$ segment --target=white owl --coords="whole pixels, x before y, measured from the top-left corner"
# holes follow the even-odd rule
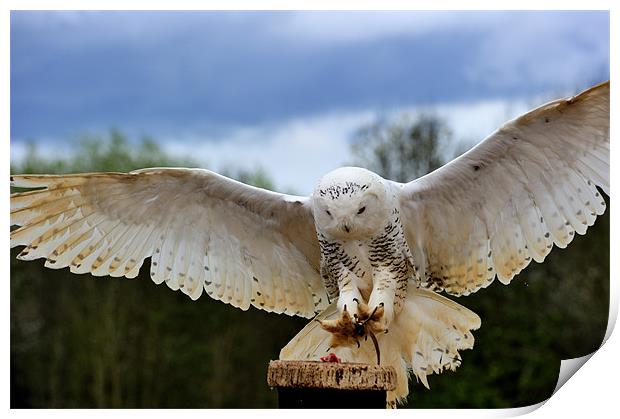
[[[427,375],[460,365],[458,350],[472,348],[474,341],[471,331],[481,326],[478,315],[438,294],[466,295],[490,284],[496,276],[505,285],[533,260],[542,262],[553,246],[566,247],[577,233],[582,234],[606,208],[597,186],[609,195],[609,81],[566,100],[554,101],[509,122],[468,152],[434,172],[406,184],[395,183],[365,169],[345,167],[324,175],[310,197],[289,196],[249,186],[203,169],[153,168],[124,173],[95,173],[60,175],[12,175],[11,186],[39,189],[11,195],[11,224],[21,226],[11,232],[11,247],[25,245],[18,258],[24,260],[46,258],[45,267],[68,268],[75,273],[135,277],[146,258],[151,258],[150,276],[155,283],[181,290],[195,300],[203,293],[244,310],[252,306],[269,311],[307,317],[317,316],[280,353],[282,359],[317,359],[331,349],[346,361],[374,363],[378,355],[373,340],[380,350],[382,364],[396,367],[399,387],[388,395],[391,403],[408,395],[408,369],[427,386]]]

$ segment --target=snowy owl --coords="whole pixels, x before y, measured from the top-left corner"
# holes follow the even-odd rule
[[[459,350],[473,348],[473,331],[481,325],[478,315],[440,294],[467,295],[489,285],[496,277],[505,285],[533,260],[541,263],[554,245],[564,248],[576,234],[583,234],[605,210],[605,202],[597,187],[609,195],[609,81],[568,99],[551,102],[509,122],[465,154],[432,173],[405,184],[393,182],[363,168],[343,167],[322,177],[310,197],[290,196],[249,186],[206,170],[179,168],[149,168],[126,173],[95,173],[58,175],[12,175],[11,186],[37,189],[11,195],[11,225],[21,226],[11,232],[11,247],[25,245],[18,258],[26,261],[44,257],[46,268],[70,268],[70,272],[133,278],[149,256],[151,280],[196,299],[203,293],[244,310],[252,306],[268,311],[315,318],[280,351],[281,359],[318,359],[330,350],[346,361],[375,363],[379,347],[381,364],[395,367],[399,385],[388,396],[391,403],[408,395],[408,370],[427,386],[427,375],[460,366]]]

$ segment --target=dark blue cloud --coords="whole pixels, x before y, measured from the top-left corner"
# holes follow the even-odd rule
[[[419,31],[392,31],[352,40],[301,37],[294,31],[281,30],[294,15],[289,13],[153,12],[62,13],[12,12],[11,23],[11,138],[63,137],[85,130],[97,130],[115,126],[126,130],[156,135],[184,131],[208,131],[231,126],[261,124],[297,116],[337,110],[374,109],[408,105],[472,100],[491,97],[516,97],[556,89],[572,89],[609,77],[609,22],[607,13],[503,13],[461,14],[452,24]],[[531,31],[542,31],[536,48],[531,48]],[[458,20],[474,19],[490,24],[462,25]],[[578,69],[565,69],[567,57],[577,61]],[[538,24],[531,29],[526,25],[531,16]]]

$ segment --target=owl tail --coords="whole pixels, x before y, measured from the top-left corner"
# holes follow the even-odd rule
[[[389,332],[377,336],[381,357],[381,365],[394,367],[397,374],[397,386],[394,392],[388,392],[388,406],[395,407],[396,401],[404,401],[409,393],[408,384],[409,374],[413,374],[425,387],[429,388],[427,376],[434,373],[438,374],[448,369],[453,371],[462,363],[458,351],[473,348],[474,338],[471,331],[480,328],[481,321],[478,315],[466,308],[432,291],[411,287],[402,311],[396,316],[389,328]],[[329,353],[334,353],[345,362],[354,362],[376,364],[377,356],[371,339],[360,341],[360,347],[346,347],[330,348],[330,333],[324,330],[316,320],[326,320],[338,318],[340,314],[334,302],[303,328],[280,352],[280,360],[318,360]]]

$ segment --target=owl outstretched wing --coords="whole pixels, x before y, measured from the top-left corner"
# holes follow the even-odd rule
[[[212,297],[245,310],[251,305],[264,310],[308,317],[328,303],[319,273],[319,249],[310,205],[307,198],[281,194],[249,186],[206,170],[173,168],[153,168],[124,173],[93,173],[62,175],[17,175],[11,177],[11,186],[38,189],[11,195],[11,225],[21,226],[11,232],[11,247],[26,245],[17,258],[25,260],[46,258],[45,266],[51,268],[70,267],[71,272],[132,278],[136,276],[145,259],[151,257],[150,276],[157,285],[164,282],[173,290],[180,290],[195,300],[205,291]]]
[[[408,241],[426,287],[456,295],[466,295],[490,284],[496,276],[506,284],[533,260],[541,263],[554,245],[564,248],[571,242],[575,234],[585,234],[586,230],[605,209],[606,204],[597,186],[609,195],[609,82],[605,82],[568,99],[551,102],[509,122],[468,152],[433,172],[407,184],[399,184],[402,216]]]

